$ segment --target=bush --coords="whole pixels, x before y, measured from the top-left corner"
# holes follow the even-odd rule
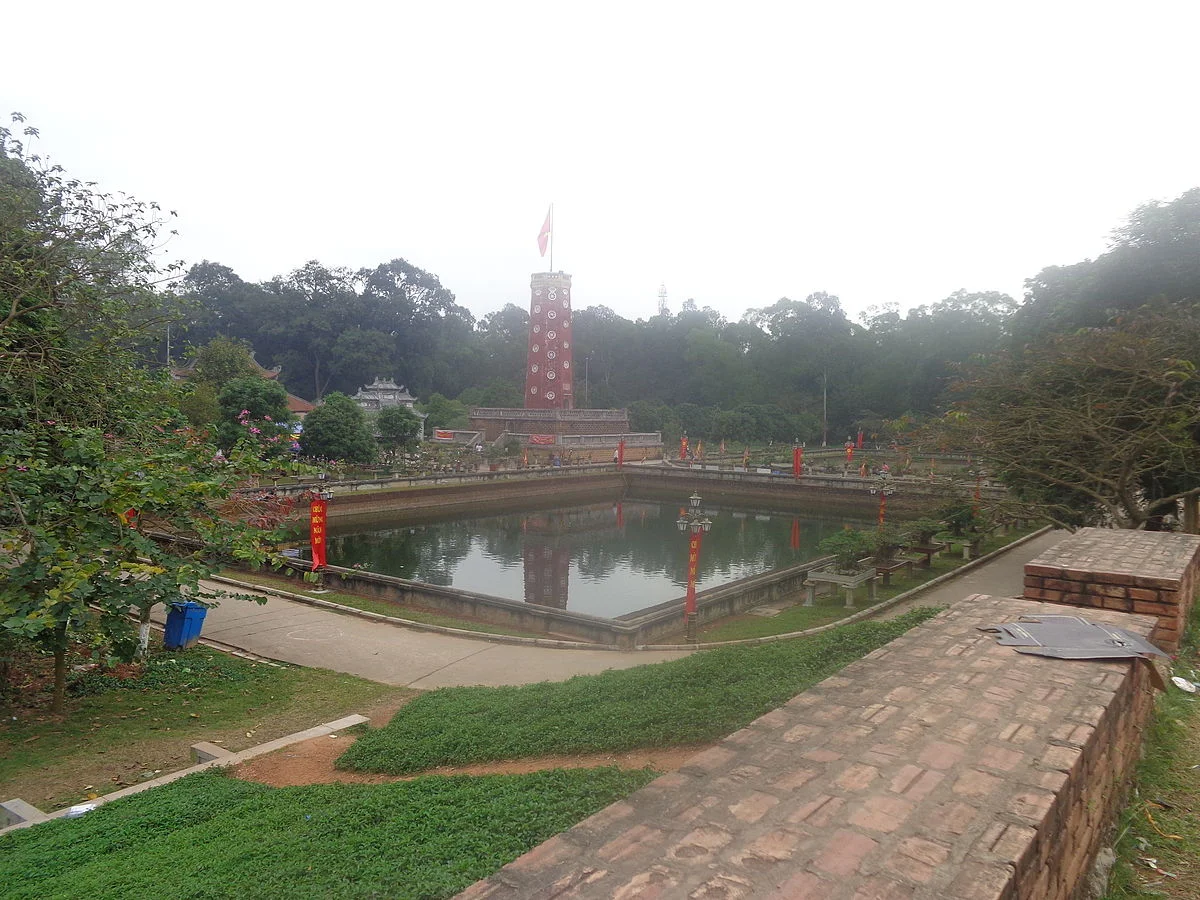
[[[835,555],[834,568],[840,573],[853,573],[860,570],[859,561],[865,557],[873,555],[875,548],[875,539],[872,534],[855,529],[845,529],[821,540],[818,546],[821,552]]]

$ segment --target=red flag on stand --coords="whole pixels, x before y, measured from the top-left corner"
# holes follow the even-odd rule
[[[541,256],[545,256],[551,235],[552,210],[547,213],[546,218],[538,236],[538,244]]]
[[[326,501],[319,499],[313,499],[310,504],[310,543],[312,554],[312,571],[326,566],[326,528],[327,506]]]

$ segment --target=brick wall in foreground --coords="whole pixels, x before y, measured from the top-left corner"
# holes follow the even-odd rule
[[[1068,900],[1074,898],[1125,792],[1152,699],[1143,663],[1067,661],[1018,654],[977,627],[1062,608],[1026,601],[974,596],[755,721],[673,772],[553,838],[459,895],[463,898],[777,898],[781,900],[887,900],[961,898],[965,900]],[[1098,611],[1090,617],[1148,634],[1154,622],[1148,618]]]
[[[1025,598],[1093,609],[1100,608],[1153,616],[1158,620],[1149,639],[1169,653],[1176,653],[1195,594],[1200,563],[1200,535],[1089,528],[1080,530],[1025,565]]]

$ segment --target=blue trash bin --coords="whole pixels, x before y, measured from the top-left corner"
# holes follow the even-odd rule
[[[167,616],[164,632],[164,647],[168,649],[185,649],[192,646],[198,641],[207,610],[203,604],[189,601],[171,603]]]

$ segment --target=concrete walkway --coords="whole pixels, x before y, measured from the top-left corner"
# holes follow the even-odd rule
[[[681,658],[690,651],[621,651],[549,648],[445,635],[364,619],[249,590],[235,589],[240,593],[267,596],[265,606],[231,597],[207,613],[202,637],[271,659],[344,672],[388,684],[426,689],[448,686],[526,684]],[[1065,532],[1054,531],[1028,542],[996,559],[888,611],[888,617],[917,606],[946,605],[973,593],[1010,598],[1022,594],[1024,563],[1064,538]],[[206,586],[215,590],[234,590],[210,581]]]
[[[314,607],[261,592],[205,582],[207,589],[268,597],[264,606],[232,597],[207,613],[201,637],[271,659],[343,672],[388,684],[425,689],[467,685],[510,685],[563,680],[578,674],[587,674],[674,659],[687,655],[688,651],[625,651],[558,649],[444,635],[376,621]],[[156,620],[161,622],[165,614],[156,610]]]

